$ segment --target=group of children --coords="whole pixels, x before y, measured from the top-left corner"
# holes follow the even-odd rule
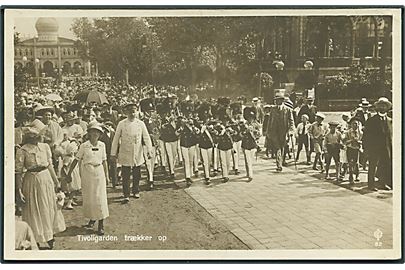
[[[221,171],[223,183],[228,182],[230,173],[233,169],[235,175],[239,175],[239,158],[243,153],[246,167],[246,176],[250,182],[253,178],[253,160],[258,147],[258,140],[261,136],[260,129],[260,125],[256,122],[254,113],[248,109],[244,116],[245,119],[228,119],[228,121],[221,121],[217,119],[205,119],[199,123],[190,118],[182,116],[177,117],[177,122],[172,118],[162,125],[161,138],[163,141],[163,147],[159,150],[167,154],[167,163],[171,178],[174,179],[174,167],[176,159],[180,161],[184,169],[184,175],[187,186],[192,184],[191,176],[193,172],[198,175],[198,164],[200,160],[203,168],[205,184],[210,184],[210,179],[211,175],[215,175]],[[179,156],[177,154],[180,147]]]
[[[329,128],[323,123],[325,115],[318,112],[314,123],[309,123],[307,114],[302,115],[301,121],[297,126],[296,133],[298,145],[296,161],[298,161],[301,150],[305,147],[307,159],[307,165],[311,164],[311,155],[312,149],[315,153],[315,157],[312,169],[318,170],[317,166],[319,165],[322,172],[325,172],[325,179],[331,179],[329,172],[332,158],[336,168],[336,180],[343,180],[346,174],[349,173],[349,180],[351,184],[354,181],[359,181],[359,157],[362,152],[362,147],[361,143],[363,132],[362,134],[361,123],[356,117],[352,117],[348,114],[343,115],[344,124],[334,121],[328,122]],[[325,166],[322,161],[324,158]]]

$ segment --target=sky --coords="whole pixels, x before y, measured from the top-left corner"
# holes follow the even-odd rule
[[[26,17],[28,18],[19,19],[15,21],[15,23],[16,31],[20,33],[20,37],[23,39],[31,37],[37,36],[37,33],[35,28],[35,24],[38,18],[36,17]],[[68,38],[75,39],[75,37],[73,33],[70,29],[72,23],[75,18],[63,17],[57,17],[56,20],[58,21],[59,27],[59,36]]]

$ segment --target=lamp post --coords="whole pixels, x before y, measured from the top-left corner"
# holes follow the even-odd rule
[[[39,89],[40,88],[40,84],[39,71],[39,63],[40,61],[37,57],[35,60],[35,71],[37,79],[37,84]]]

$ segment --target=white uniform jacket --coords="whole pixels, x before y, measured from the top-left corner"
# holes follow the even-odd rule
[[[143,147],[142,143],[144,143],[149,152],[152,147],[151,140],[148,132],[144,122],[138,119],[131,120],[125,119],[119,122],[115,135],[113,139],[111,150],[111,156],[117,156],[118,151],[118,163],[124,166],[140,166],[145,162],[143,152]]]

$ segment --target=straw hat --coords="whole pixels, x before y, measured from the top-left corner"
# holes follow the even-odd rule
[[[307,68],[311,67],[311,69],[314,65],[314,63],[312,61],[308,60],[306,62],[305,60],[304,67]]]
[[[321,117],[319,118],[325,119],[325,115],[323,113],[319,112],[317,112],[316,115],[316,117]]]
[[[329,121],[329,126],[335,126],[335,127],[339,125],[339,122],[335,121],[331,121],[330,123]]]
[[[283,94],[281,92],[277,92],[274,97],[274,100],[279,99],[284,99],[285,98]]]
[[[388,107],[390,110],[392,107],[392,103],[385,97],[380,97],[377,102],[374,103],[374,105],[375,107],[383,105]]]
[[[25,134],[28,135],[37,136],[35,135],[40,135],[45,131],[46,125],[42,123],[39,119],[36,119],[32,122],[31,122],[30,126],[25,129]]]
[[[92,122],[88,125],[87,129],[87,133],[89,133],[89,131],[93,129],[93,130],[97,130],[102,133],[103,133],[103,129],[101,124],[95,121],[93,122]]]
[[[53,115],[54,111],[54,108],[51,106],[46,106],[41,105],[37,106],[34,110],[35,114],[38,115],[42,115],[47,112],[51,112]]]

